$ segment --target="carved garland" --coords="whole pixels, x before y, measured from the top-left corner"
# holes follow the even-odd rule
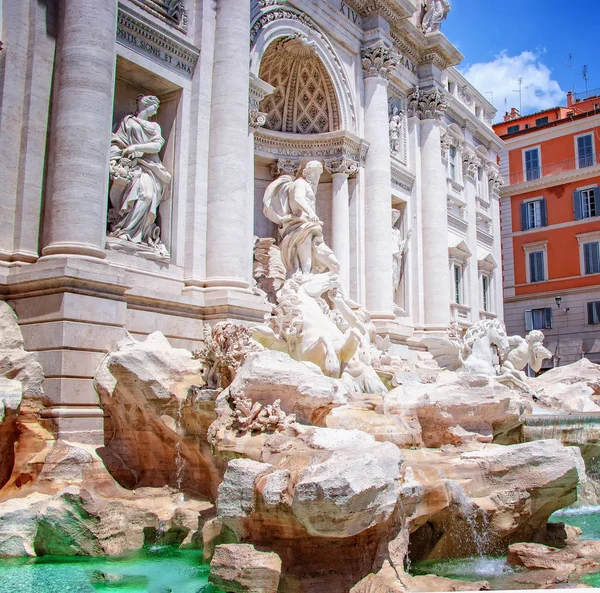
[[[448,108],[449,104],[444,93],[436,88],[424,91],[417,87],[415,91],[409,95],[408,102],[408,111],[409,117],[418,117],[422,119],[440,119]]]
[[[375,45],[361,48],[361,53],[364,78],[380,77],[387,80],[391,72],[397,67],[398,59],[393,53],[391,49],[382,44]]]

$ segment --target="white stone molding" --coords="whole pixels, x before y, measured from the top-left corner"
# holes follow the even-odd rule
[[[169,34],[167,30],[157,30],[151,23],[119,3],[116,39],[118,43],[152,60],[189,79],[193,77],[194,71],[199,58],[199,49],[193,45],[179,38]]]
[[[273,86],[267,83],[251,73],[250,78],[249,117],[249,126],[253,131],[265,125],[267,121],[267,114],[260,111],[259,106],[261,101],[275,90]]]
[[[434,87],[429,89],[424,90],[417,87],[415,91],[408,96],[408,113],[409,117],[417,117],[421,119],[441,119],[448,107],[448,102],[445,93]]]
[[[498,171],[493,170],[488,173],[488,180],[490,191],[489,193],[498,194],[500,190],[504,185],[504,180]]]
[[[328,159],[324,161],[324,167],[331,175],[338,174],[343,174],[350,178],[352,178],[356,176],[359,170],[359,165],[358,161],[344,158],[339,158],[335,159]]]
[[[410,0],[350,0],[347,2],[361,17],[365,17],[378,14],[382,16],[391,25],[397,25],[414,14],[414,6]]]
[[[168,25],[186,33],[188,28],[188,13],[186,9],[186,0],[130,0],[135,4],[162,21]]]
[[[302,162],[298,159],[279,159],[271,165],[270,170],[272,176],[276,178],[285,175],[290,175],[296,177],[301,167]]]
[[[284,134],[261,128],[255,133],[255,154],[271,159],[297,159],[301,161],[346,158],[364,164],[369,145],[366,141],[361,139],[347,131],[340,131],[314,135]]]
[[[252,24],[250,35],[251,39],[250,70],[258,76],[262,58],[270,44],[279,39],[300,34],[304,36],[313,48],[331,79],[340,110],[340,129],[355,131],[357,127],[357,118],[353,87],[350,83],[344,65],[333,46],[327,37],[309,16],[291,7],[282,7],[275,4],[265,6]]]
[[[398,58],[392,50],[381,42],[361,48],[361,55],[364,78],[380,77],[387,80],[390,73],[398,66]]]
[[[412,191],[416,176],[394,159],[392,159],[391,166],[392,184],[397,186],[408,193]]]

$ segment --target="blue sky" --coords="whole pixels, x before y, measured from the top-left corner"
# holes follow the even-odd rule
[[[585,92],[582,70],[585,63],[588,73],[588,89],[600,88],[600,53],[597,48],[600,34],[600,3],[590,2],[575,4],[538,0],[505,1],[481,0],[451,0],[451,12],[442,25],[442,31],[457,47],[465,57],[459,69],[487,98],[493,102],[498,111],[497,120],[504,112],[504,99],[507,98],[507,108],[519,107],[518,78],[522,77],[522,105],[524,114],[561,104],[566,106],[566,93],[572,85],[568,61],[572,53],[572,75],[575,92]]]

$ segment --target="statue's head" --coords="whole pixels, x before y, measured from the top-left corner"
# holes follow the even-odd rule
[[[401,215],[402,214],[400,210],[396,209],[392,209],[392,226],[395,226],[399,219],[400,219]]]
[[[541,331],[537,330],[532,330],[527,334],[526,339],[527,343],[531,346],[538,344],[542,344],[544,339],[544,335]]]
[[[306,164],[302,173],[302,177],[306,180],[313,185],[318,184],[320,178],[323,172],[323,168],[322,164],[318,161],[311,161]]]
[[[159,108],[160,104],[160,100],[156,96],[150,95],[139,95],[137,98],[137,114],[139,114],[146,111],[149,118],[156,114]]]

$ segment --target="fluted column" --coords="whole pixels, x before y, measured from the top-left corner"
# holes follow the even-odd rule
[[[249,60],[248,55],[250,40],[250,2],[235,0],[220,0],[217,4],[212,99],[210,123],[210,149],[208,173],[207,236],[206,286],[249,289],[251,277],[252,245],[248,225],[253,224],[248,219],[248,179],[250,172],[248,143]]]
[[[448,238],[446,193],[446,173],[442,163],[442,152],[440,132],[440,119],[447,108],[447,104],[442,93],[436,89],[425,91],[418,89],[409,97],[409,117],[420,118],[421,132],[422,236],[423,262],[424,322],[434,330],[442,330],[448,325],[450,318],[450,301],[447,278],[448,272]]]
[[[349,192],[348,179],[356,175],[358,171],[358,162],[342,158],[338,159],[325,161],[325,167],[332,176],[332,233],[331,246],[340,264],[340,278],[345,294],[349,296],[350,274],[350,207],[349,203],[350,197]]]
[[[49,164],[50,189],[45,207],[44,238],[43,255],[72,254],[105,258],[104,241],[106,230],[109,151],[113,109],[113,94],[116,52],[115,47],[117,0],[64,0],[60,5],[60,20],[57,53],[58,73],[52,118],[52,157]]]
[[[392,263],[391,175],[389,138],[388,131],[388,74],[396,65],[396,61],[390,49],[381,44],[363,48],[362,53],[365,93],[364,137],[370,144],[365,166],[365,192],[364,205],[365,227],[365,257],[366,303],[374,318],[390,319],[394,317],[392,312],[393,296]]]

